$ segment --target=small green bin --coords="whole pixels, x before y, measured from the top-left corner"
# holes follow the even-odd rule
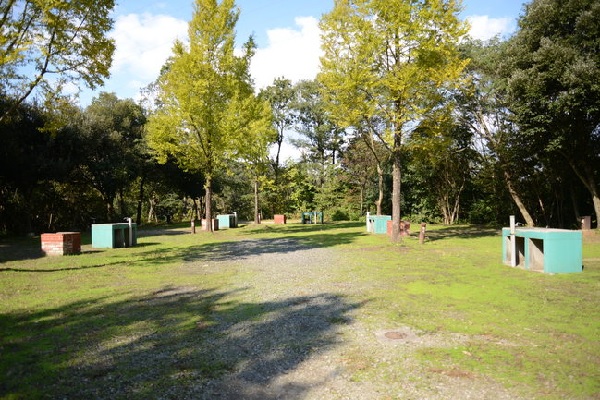
[[[237,214],[233,213],[235,214],[220,214],[216,217],[218,221],[219,227],[220,229],[225,228],[235,228],[238,226],[237,223]]]
[[[130,231],[130,225],[127,223],[115,223],[111,224],[92,224],[92,248],[119,248],[135,246],[137,243],[137,225],[134,223],[131,224],[131,234]]]
[[[369,217],[372,231],[370,232],[377,234],[387,234],[387,222],[393,218],[389,215],[373,215]]]

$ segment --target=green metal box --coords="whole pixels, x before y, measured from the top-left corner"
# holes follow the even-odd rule
[[[237,214],[221,214],[216,217],[219,222],[218,223],[220,229],[225,228],[235,228],[238,226],[237,221]]]
[[[503,262],[510,266],[513,252],[515,253],[515,265],[528,270],[549,273],[570,273],[582,271],[582,231],[546,228],[516,228],[514,235],[510,235],[510,228],[502,228],[502,242]]]
[[[137,225],[134,223],[131,224],[131,233],[130,230],[130,225],[127,223],[115,223],[111,224],[92,224],[92,248],[119,248],[135,246],[137,243]]]
[[[391,215],[369,215],[369,232],[377,234],[387,234],[387,221],[390,221],[392,219]]]

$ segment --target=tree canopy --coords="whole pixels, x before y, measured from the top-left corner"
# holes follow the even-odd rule
[[[321,25],[323,32],[323,45],[322,72],[319,77],[325,86],[332,112],[347,126],[356,126],[363,120],[379,116],[385,123],[384,139],[388,144],[392,154],[393,170],[392,208],[393,228],[393,240],[397,240],[399,235],[400,213],[401,158],[403,141],[427,114],[436,108],[443,100],[444,93],[458,80],[466,62],[460,58],[457,46],[460,38],[466,33],[466,26],[458,18],[459,5],[456,1],[358,0],[336,0],[333,10],[324,16]]]
[[[161,105],[150,118],[148,129],[148,142],[160,161],[166,161],[169,156],[173,156],[184,170],[203,172],[206,180],[205,187],[207,194],[206,207],[207,221],[212,218],[211,201],[212,180],[216,171],[223,166],[226,160],[244,156],[244,152],[252,146],[251,137],[269,132],[271,128],[271,111],[267,102],[258,100],[254,93],[249,71],[250,60],[255,46],[252,37],[245,45],[241,55],[235,55],[235,27],[239,14],[233,0],[223,0],[220,4],[215,0],[196,0],[194,14],[189,26],[189,46],[179,41],[175,43],[172,55],[158,81],[158,98]]]
[[[519,30],[510,41],[507,54],[508,64],[506,70],[511,99],[511,109],[514,113],[522,135],[526,136],[532,150],[544,157],[560,157],[569,165],[587,189],[593,201],[596,217],[600,217],[600,192],[598,188],[600,159],[600,64],[600,2],[593,0],[534,0],[525,7],[525,13],[519,21]]]
[[[65,83],[81,80],[91,88],[99,87],[108,76],[114,50],[114,41],[106,37],[106,33],[113,27],[113,21],[109,15],[114,6],[114,0],[72,0],[58,1],[36,0],[8,0],[0,2],[0,95],[10,97],[13,105],[0,115],[1,120],[34,92],[38,88],[44,91],[58,91]]]
[[[598,227],[600,155],[599,27],[600,7],[594,0],[533,0],[525,6],[514,36],[482,42],[464,39],[465,24],[456,17],[460,3],[448,0],[337,0],[331,12],[322,17],[323,47],[322,69],[316,80],[293,82],[282,76],[257,95],[248,69],[255,49],[252,39],[236,45],[235,28],[239,13],[233,0],[196,0],[187,40],[174,43],[172,54],[147,92],[150,100],[143,105],[103,92],[83,109],[65,98],[46,97],[54,102],[38,102],[37,90],[77,78],[77,73],[60,72],[58,82],[50,79],[51,65],[31,97],[18,104],[16,76],[29,77],[40,41],[9,55],[14,37],[8,34],[19,22],[35,24],[45,6],[53,15],[74,7],[93,9],[89,1],[0,0],[3,34],[1,38],[0,149],[0,234],[42,232],[50,230],[85,230],[93,222],[113,222],[137,214],[137,222],[171,223],[236,211],[243,221],[267,219],[282,213],[297,219],[303,211],[323,211],[327,220],[360,220],[367,213],[392,214],[396,231],[400,218],[415,223],[476,223],[505,224],[509,215],[521,214],[521,222],[534,226],[581,228],[582,216],[597,214],[591,225]],[[45,41],[53,35],[36,24],[35,28]],[[288,145],[295,147],[297,158],[289,157]],[[84,36],[72,36],[77,47]],[[78,21],[85,28],[88,19]],[[109,7],[109,1],[96,6]]]

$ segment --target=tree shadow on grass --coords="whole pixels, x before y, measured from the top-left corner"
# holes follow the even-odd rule
[[[163,264],[175,262],[179,260],[188,262],[199,261],[213,262],[230,261],[241,261],[256,256],[267,254],[286,254],[294,252],[300,252],[314,248],[323,248],[350,243],[358,237],[355,233],[338,233],[336,235],[331,234],[254,239],[247,239],[234,241],[214,242],[183,248],[163,248],[142,253],[139,254],[146,264]]]
[[[268,224],[254,225],[248,228],[249,230],[243,233],[250,235],[255,234],[261,234],[267,232],[280,233],[284,235],[287,234],[306,233],[315,232],[326,232],[340,229],[361,227],[365,224],[361,222],[345,222],[338,222],[319,224],[309,224],[291,223],[278,225]]]
[[[429,241],[434,241],[448,239],[467,239],[498,236],[501,234],[499,229],[482,226],[470,225],[468,226],[447,226],[437,229],[426,231],[426,239]]]
[[[5,267],[7,268],[0,267],[0,272],[12,272],[35,273],[54,273],[66,271],[79,271],[83,270],[109,267],[115,265],[123,264],[123,261],[119,260],[118,261],[89,265],[84,265],[73,267],[64,267],[58,268],[54,267],[46,268],[31,268],[29,267],[25,268]]]
[[[164,236],[172,236],[189,235],[191,230],[190,226],[183,226],[180,224],[173,226],[159,226],[140,228],[137,231],[137,238],[143,237]],[[196,228],[199,229],[199,227]]]
[[[36,259],[44,257],[45,255],[41,248],[40,238],[0,238],[0,263],[3,263],[11,261],[20,261]]]
[[[235,291],[203,290],[193,287],[166,287],[146,296],[117,301],[105,298],[76,302],[62,307],[31,312],[5,313],[0,315],[0,352],[3,361],[0,366],[0,397],[31,398],[49,397],[55,398],[134,399],[161,398],[194,399],[251,399],[302,398],[312,384],[306,382],[278,383],[277,379],[317,354],[338,345],[337,334],[340,325],[350,321],[350,313],[361,306],[340,296],[326,293],[303,297],[293,297],[280,301],[250,303],[237,300],[241,293]]]

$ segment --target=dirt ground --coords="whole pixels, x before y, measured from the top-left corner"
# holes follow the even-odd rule
[[[227,252],[238,255],[239,280],[231,290],[239,289],[244,302],[263,305],[262,317],[219,327],[213,344],[219,358],[234,362],[236,368],[197,389],[196,395],[206,399],[457,399],[519,399],[517,395],[495,382],[467,371],[436,369],[421,365],[414,355],[419,349],[456,346],[470,339],[465,335],[442,333],[424,333],[407,326],[380,326],[374,329],[359,321],[369,320],[362,307],[364,288],[356,283],[336,280],[336,269],[347,259],[333,249],[304,247],[292,239],[278,239],[265,242],[258,240],[241,241]],[[202,267],[218,269],[225,260],[202,260]],[[185,268],[195,268],[193,262]]]

